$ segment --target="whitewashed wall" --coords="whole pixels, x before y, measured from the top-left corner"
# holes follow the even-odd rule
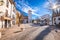
[[[59,24],[60,20],[57,19],[60,18],[60,16],[56,17],[55,17],[52,19],[56,18],[55,22],[53,19],[53,25],[56,25],[54,24],[56,21],[56,24]]]
[[[2,6],[0,6],[0,12],[3,12],[1,13],[0,13],[0,17],[4,15],[6,11],[6,9],[8,9],[6,6],[7,1],[6,3],[6,1],[8,0],[3,0],[4,2]],[[4,26],[4,20],[3,23],[3,25],[1,19],[0,21],[0,30],[2,27],[2,25]]]
[[[58,17],[56,17],[56,24],[59,24],[60,20],[58,20],[60,17],[60,16]]]

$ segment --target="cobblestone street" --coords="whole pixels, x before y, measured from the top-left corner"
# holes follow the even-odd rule
[[[25,27],[24,26],[25,30],[21,32],[19,28],[19,27],[14,29],[17,29],[15,31],[11,30],[11,32],[7,31],[6,33],[8,34],[3,35],[1,39],[0,40],[59,40],[59,36],[60,38],[58,31],[57,34],[54,30],[50,30],[52,29],[48,26],[37,26],[33,25],[35,26],[25,28],[27,26],[31,26],[28,24],[22,24],[26,26]]]

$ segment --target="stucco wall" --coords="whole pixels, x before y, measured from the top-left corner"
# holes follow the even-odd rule
[[[56,21],[56,24],[59,24],[60,22],[60,20],[57,19],[60,18],[60,16],[57,17],[54,17],[53,19],[53,25],[56,25],[54,24]],[[55,22],[54,19],[54,18],[56,18]]]

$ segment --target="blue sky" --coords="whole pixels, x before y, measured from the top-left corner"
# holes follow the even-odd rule
[[[22,12],[23,15],[28,16],[28,10],[32,10],[32,19],[40,18],[42,15],[49,14],[51,15],[51,11],[50,11],[46,8],[48,5],[49,4],[47,0],[14,0],[14,1],[16,5],[15,5],[17,10],[20,12]]]

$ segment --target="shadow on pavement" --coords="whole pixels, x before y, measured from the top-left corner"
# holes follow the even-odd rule
[[[50,27],[48,27],[40,33],[34,40],[43,40],[45,36],[47,36],[51,31]]]

